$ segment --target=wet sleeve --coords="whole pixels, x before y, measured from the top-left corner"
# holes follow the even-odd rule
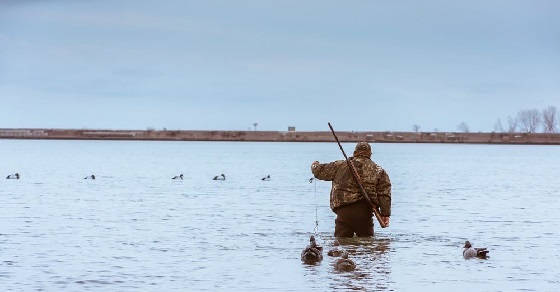
[[[388,174],[383,169],[380,174],[380,177],[377,183],[377,194],[379,205],[381,215],[387,217],[391,215],[391,183]]]
[[[341,163],[341,161],[330,162],[332,163],[312,165],[311,170],[315,178],[322,180],[328,181],[332,181],[334,179],[336,172],[338,168]]]

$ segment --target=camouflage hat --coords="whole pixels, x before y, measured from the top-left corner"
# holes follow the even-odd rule
[[[369,143],[365,142],[359,142],[356,146],[354,152],[354,157],[363,157],[370,158],[372,153],[371,150]]]

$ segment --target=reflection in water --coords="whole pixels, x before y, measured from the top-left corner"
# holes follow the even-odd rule
[[[326,291],[330,290],[407,291],[556,291],[560,283],[560,237],[556,227],[560,224],[557,176],[560,171],[560,147],[547,147],[452,145],[409,145],[391,144],[375,145],[380,162],[390,172],[394,187],[394,212],[390,229],[377,229],[375,238],[342,239],[341,244],[358,266],[354,272],[338,273],[333,266],[336,258],[326,256],[326,251],[332,248],[335,215],[329,208],[330,182],[317,182],[317,195],[309,181],[309,156],[324,161],[334,159],[332,144],[120,142],[70,141],[8,141],[0,141],[0,160],[4,169],[17,169],[26,175],[18,181],[0,180],[1,231],[0,236],[0,285],[3,291],[28,291],[41,289],[51,291],[143,291],[150,290],[173,291]],[[325,257],[319,265],[309,266],[301,264],[300,255],[314,229],[316,206],[319,225],[318,244],[325,247]],[[461,249],[466,239],[493,251],[490,260],[463,260]],[[169,177],[184,170],[187,162],[191,167],[181,183],[171,182]],[[226,181],[217,184],[207,178],[222,172],[231,174]],[[99,173],[95,181],[73,178],[75,173]],[[271,173],[272,180],[262,184],[261,173]]]
[[[391,240],[387,238],[352,237],[354,238],[339,238],[337,239],[340,244],[339,248],[343,248],[348,252],[349,256],[356,264],[356,270],[352,272],[343,273],[335,271],[334,264],[337,259],[329,257],[330,271],[329,275],[330,287],[334,289],[367,290],[371,290],[374,286],[376,291],[382,291],[389,290],[391,281],[390,248]],[[335,238],[331,237],[325,239],[329,244],[330,249]]]

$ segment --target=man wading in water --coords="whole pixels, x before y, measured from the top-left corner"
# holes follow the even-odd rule
[[[355,232],[358,237],[373,236],[373,231],[372,208],[364,198],[360,192],[360,188],[356,183],[345,159],[329,163],[321,164],[317,161],[313,162],[311,169],[314,176],[318,179],[328,181],[332,181],[332,187],[330,195],[330,207],[337,215],[335,222],[335,237],[353,237]],[[379,207],[381,218],[385,225],[388,226],[391,213],[391,184],[388,176],[385,170],[371,160],[371,146],[366,142],[359,142],[356,146],[353,156],[350,158],[357,171],[363,186],[369,197],[374,204]]]

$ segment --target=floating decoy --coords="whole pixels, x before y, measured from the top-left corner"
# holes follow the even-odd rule
[[[347,272],[354,271],[356,267],[356,265],[352,260],[348,258],[348,253],[344,251],[340,259],[339,258],[335,264],[335,269],[338,271],[343,272]]]
[[[315,239],[313,235],[311,235],[310,240],[310,244],[302,251],[301,256],[301,261],[306,264],[314,264],[323,260],[322,252],[322,247],[317,245]]]
[[[92,174],[92,175],[84,177],[84,179],[91,179],[95,180],[96,178],[94,174]]]
[[[333,243],[334,248],[330,249],[327,254],[332,257],[337,257],[341,256],[343,252],[346,252],[342,249],[340,249],[337,247],[341,245],[340,244],[339,241],[335,239]]]
[[[466,259],[474,258],[474,257],[482,259],[486,259],[488,258],[487,254],[490,252],[485,248],[473,248],[470,242],[466,240],[464,247],[463,253],[463,257]]]
[[[313,177],[309,179],[309,183],[312,183],[313,182],[315,178]]]
[[[183,174],[178,175],[180,176],[176,176],[172,177],[173,180],[177,180],[178,179],[183,180]]]
[[[344,254],[345,252],[346,251],[336,248],[332,248],[334,249],[329,250],[327,254],[328,254],[328,256],[334,257],[338,257]]]
[[[212,179],[215,180],[220,180],[225,181],[226,179],[225,175],[223,174],[219,175],[221,176],[216,176]]]
[[[262,178],[261,180],[264,181],[270,181],[271,179],[270,175],[266,175],[268,176]]]
[[[6,179],[20,179],[20,177],[19,173],[14,173],[16,174],[11,174],[6,177]]]

